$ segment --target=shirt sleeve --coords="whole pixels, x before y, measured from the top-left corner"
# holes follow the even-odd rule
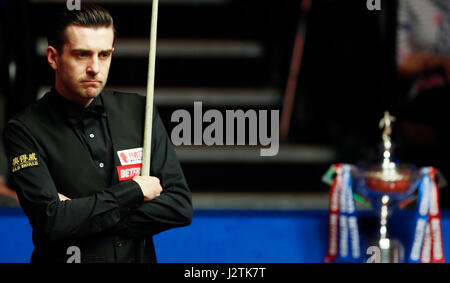
[[[149,201],[145,202],[131,212],[115,227],[121,232],[131,237],[140,237],[153,235],[168,229],[189,225],[192,221],[193,213],[191,194],[175,152],[159,115],[155,109],[156,114],[153,123],[151,170],[151,175],[159,178],[163,189],[161,195]]]
[[[102,232],[116,225],[127,212],[143,203],[143,195],[137,183],[131,180],[112,186],[90,196],[63,201],[59,200],[58,191],[47,166],[45,153],[26,127],[18,121],[12,120],[6,125],[3,135],[6,153],[11,168],[8,180],[9,186],[16,190],[22,208],[28,217],[32,228],[41,235],[51,240],[61,240],[82,237]],[[31,154],[36,163],[30,163],[26,167],[19,170],[15,166],[20,157]]]

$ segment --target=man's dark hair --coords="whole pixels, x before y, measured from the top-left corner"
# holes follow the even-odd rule
[[[73,25],[77,26],[98,28],[99,27],[112,27],[115,35],[115,30],[112,17],[107,10],[95,4],[90,3],[81,4],[81,10],[70,10],[65,7],[57,12],[48,29],[47,35],[48,45],[53,47],[61,53],[63,49],[63,46],[66,41],[66,37],[65,31],[68,26]]]

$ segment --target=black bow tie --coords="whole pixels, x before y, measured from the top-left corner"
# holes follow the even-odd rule
[[[69,122],[73,123],[71,124],[76,124],[87,118],[95,118],[97,119],[105,115],[105,111],[103,106],[99,105],[96,105],[81,109],[69,108],[68,111],[68,116]]]

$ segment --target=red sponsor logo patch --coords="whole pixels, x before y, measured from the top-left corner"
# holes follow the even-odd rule
[[[124,181],[133,179],[135,176],[139,176],[141,174],[141,170],[142,164],[133,164],[129,165],[117,166],[117,170],[119,179],[119,181]]]

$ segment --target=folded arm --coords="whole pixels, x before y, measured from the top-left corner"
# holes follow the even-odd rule
[[[47,166],[45,153],[30,133],[20,122],[15,121],[7,124],[4,133],[4,140],[8,161],[11,166],[22,156],[34,153],[33,157],[37,159],[35,165],[18,169],[11,173],[8,181],[10,187],[16,190],[21,206],[29,218],[31,226],[40,234],[52,240],[60,240],[86,236],[104,231],[116,225],[126,213],[142,204],[144,200],[142,191],[137,183],[132,180],[115,185],[89,196],[62,201],[60,195]]]
[[[160,195],[149,201],[142,204],[137,208],[133,210],[117,225],[117,229],[121,232],[130,236],[137,237],[147,236],[155,234],[171,228],[189,225],[192,221],[193,213],[191,194],[172,144],[169,138],[159,115],[156,113],[153,124],[151,171],[150,174],[160,179],[163,190]]]

